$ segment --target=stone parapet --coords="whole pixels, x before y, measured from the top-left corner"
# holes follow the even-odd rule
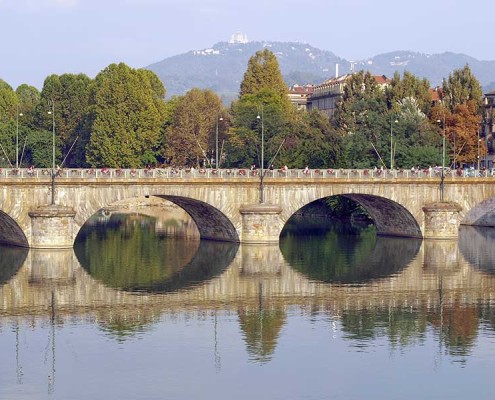
[[[42,248],[56,249],[69,248],[73,247],[73,241],[74,219],[76,212],[71,208],[54,204],[39,207],[28,212],[31,222],[32,233],[30,247],[44,249]]]
[[[462,208],[460,205],[454,202],[433,202],[422,207],[424,214],[424,239],[453,239],[458,237],[458,232],[460,224],[460,212]]]

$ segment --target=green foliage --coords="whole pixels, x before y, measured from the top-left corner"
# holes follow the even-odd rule
[[[32,130],[28,133],[25,157],[25,165],[32,165],[38,168],[51,168],[53,163],[53,136],[51,131],[43,130]],[[56,165],[62,156],[60,151],[61,145],[60,138],[56,136],[55,139],[56,140],[55,145],[56,153],[55,155]]]
[[[395,73],[390,85],[385,92],[389,108],[397,112],[399,111],[401,103],[408,99],[416,104],[418,109],[424,114],[428,115],[431,107],[432,97],[430,91],[430,82],[426,79],[421,79],[409,72],[405,71],[401,80],[399,71]]]
[[[218,121],[223,112],[223,108],[221,100],[215,93],[210,90],[191,89],[185,96],[178,98],[175,105],[170,126],[168,126],[166,134],[166,156],[173,165],[196,166],[200,166],[200,160],[207,160],[207,165],[210,165],[211,160],[215,158],[216,133],[217,121],[219,130],[219,142],[222,143],[223,139],[224,126],[223,121]]]
[[[461,69],[454,70],[449,76],[447,80],[444,79],[442,87],[443,89],[443,94],[451,112],[453,112],[458,105],[465,104],[470,100],[475,102],[477,111],[481,104],[483,93],[480,83],[472,73],[468,65],[467,64]]]
[[[247,95],[256,95],[265,90],[269,90],[275,94],[282,101],[285,99],[288,104],[287,93],[287,86],[283,79],[276,56],[267,47],[264,50],[256,52],[256,54],[249,59],[248,66],[240,86],[240,95],[241,99]]]
[[[158,82],[149,71],[133,69],[124,64],[112,64],[99,73],[95,79],[92,96],[93,106],[91,136],[87,147],[86,160],[91,166],[99,166],[132,168],[141,167],[149,163],[151,151],[155,162],[160,145],[161,137],[161,131],[164,121],[165,109],[162,96],[164,89],[160,90]]]

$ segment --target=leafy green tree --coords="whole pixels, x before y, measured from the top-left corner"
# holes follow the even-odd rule
[[[476,112],[478,112],[481,104],[483,93],[480,83],[473,74],[467,64],[462,69],[454,70],[449,76],[447,80],[444,79],[442,87],[444,100],[451,112],[455,110],[456,106],[460,104],[465,104],[469,101],[473,101],[476,106]]]
[[[65,166],[85,166],[85,146],[89,139],[90,93],[92,80],[84,74],[64,74],[62,75],[51,75],[45,79],[43,88],[41,92],[41,99],[37,108],[37,119],[40,127],[47,130],[52,130],[54,120],[57,142],[61,146],[59,150],[62,158],[66,157]],[[53,116],[47,112],[54,112]],[[59,158],[57,163],[63,161]]]
[[[250,99],[250,101],[260,103],[269,98],[271,104],[277,100],[282,107],[289,108],[290,104],[287,94],[287,86],[284,81],[281,73],[277,59],[274,53],[267,48],[257,53],[249,59],[247,68],[240,86],[240,96],[241,100]],[[256,97],[251,99],[250,96]]]
[[[166,137],[166,156],[173,165],[198,166],[201,164],[200,160],[206,160],[206,165],[211,165],[211,160],[215,158],[216,132],[217,121],[219,121],[219,133],[223,132],[222,125],[219,120],[223,112],[223,107],[220,97],[210,90],[203,90],[195,88],[191,90],[184,96],[178,99],[173,114],[171,123],[167,130]]]
[[[40,93],[38,89],[32,86],[25,84],[21,84],[15,91],[17,96],[19,107],[19,113],[23,115],[19,117],[20,125],[34,129],[37,127],[35,123],[35,112],[40,102]]]
[[[124,63],[110,65],[98,74],[95,79],[92,96],[93,107],[90,139],[86,149],[86,161],[93,166],[122,167],[134,168],[156,163],[161,141],[162,129],[164,121],[164,100],[162,96],[165,92],[150,71],[132,69]]]
[[[275,154],[279,150],[277,161],[279,165],[286,165],[291,168],[301,168],[308,166],[311,168],[326,168],[334,166],[341,153],[341,137],[338,133],[331,125],[327,116],[316,110],[309,112],[301,112],[294,113],[287,123],[287,127],[276,135],[268,148],[271,154]],[[282,142],[282,146],[277,144]],[[274,147],[278,145],[279,149]]]
[[[431,107],[432,99],[430,91],[430,82],[426,79],[421,79],[406,70],[403,75],[402,80],[399,72],[396,72],[385,92],[389,108],[398,111],[399,105],[405,101],[409,101],[414,102],[423,114],[428,115]]]
[[[265,168],[275,154],[276,150],[284,139],[288,132],[290,117],[293,111],[287,93],[288,89],[282,77],[276,56],[268,49],[263,49],[250,58],[241,86],[239,100],[232,104],[231,111],[233,119],[227,146],[227,160],[226,165],[233,166],[245,166],[253,164],[260,165],[261,161],[261,132],[264,138],[263,145],[267,150],[264,158]]]

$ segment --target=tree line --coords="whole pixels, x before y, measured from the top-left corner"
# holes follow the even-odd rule
[[[299,111],[291,105],[276,57],[268,48],[251,56],[240,88],[239,98],[226,108],[219,96],[211,90],[193,88],[184,95],[165,100],[166,88],[152,71],[131,68],[123,63],[109,65],[93,79],[83,74],[50,75],[45,80],[41,91],[24,83],[15,89],[0,79],[0,167],[19,166],[51,167],[53,160],[53,139],[55,144],[55,163],[70,167],[96,167],[135,168],[163,165],[206,168],[260,166],[263,148],[264,167],[286,165],[291,168],[341,168],[367,168],[377,166],[402,168],[440,164],[442,159],[442,135],[445,134],[448,162],[464,163],[473,162],[487,151],[485,143],[477,137],[481,120],[481,86],[467,66],[454,72],[442,83],[439,102],[433,102],[429,82],[406,72],[402,76],[397,72],[386,87],[381,87],[370,73],[363,71],[353,74],[348,80],[335,114],[330,118],[317,110]]]

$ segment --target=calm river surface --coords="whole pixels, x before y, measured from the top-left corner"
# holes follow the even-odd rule
[[[319,222],[303,228],[291,223],[278,246],[262,246],[200,241],[191,237],[171,238],[168,233],[180,234],[182,227],[170,221],[157,223],[156,218],[113,214],[110,218],[95,218],[79,236],[73,251],[47,251],[0,247],[0,399],[213,399],[493,399],[493,373],[495,369],[495,229],[462,228],[458,241],[429,241],[377,237],[372,229],[324,228]]]

